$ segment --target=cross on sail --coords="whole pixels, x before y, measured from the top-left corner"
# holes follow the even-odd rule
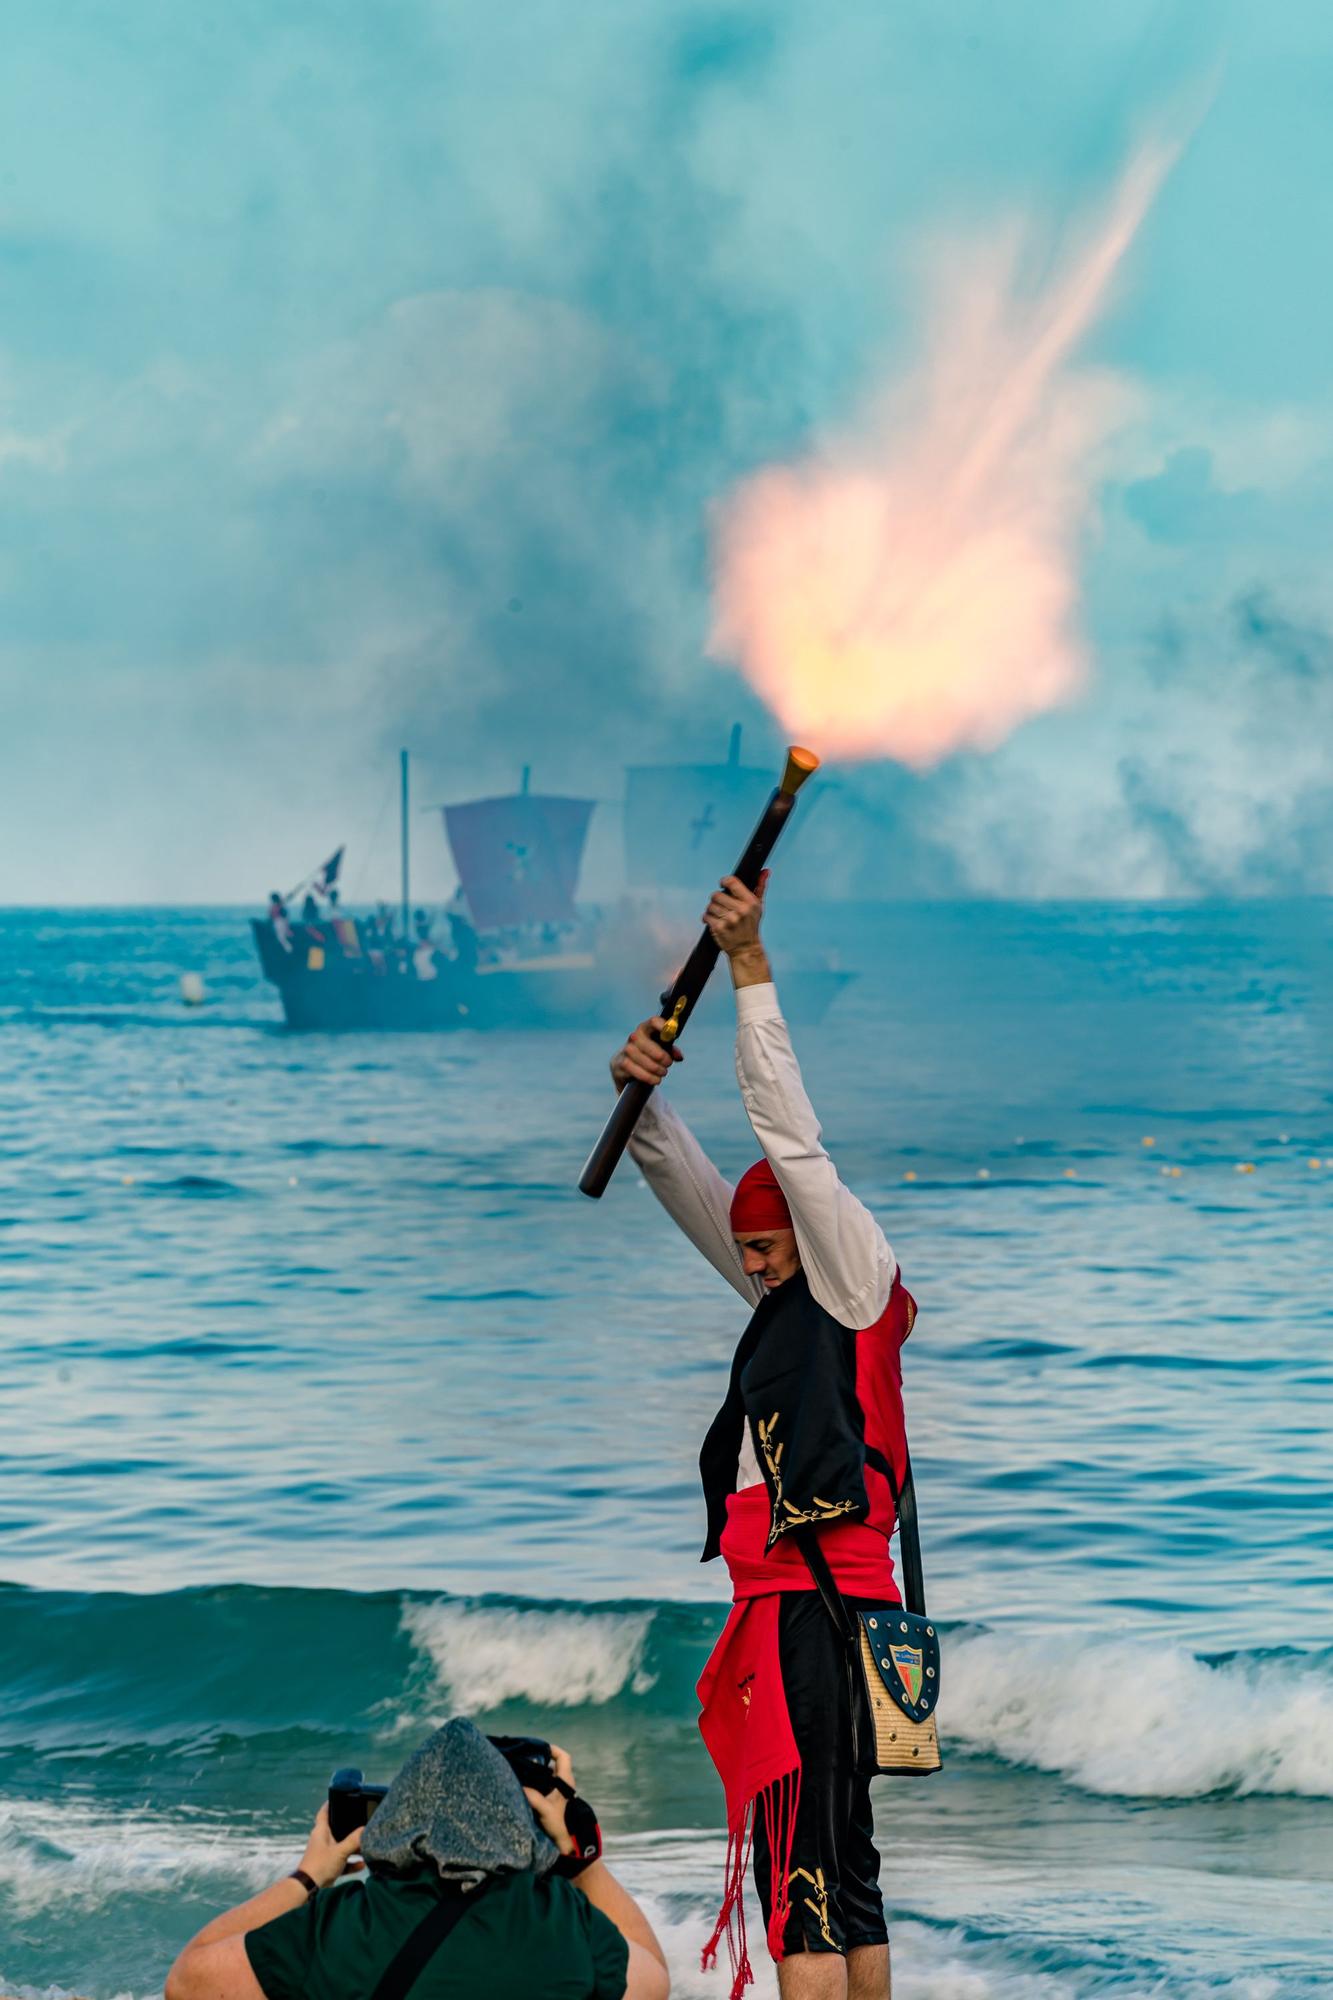
[[[632,887],[699,891],[739,853],[772,791],[772,771],[740,764],[740,726],[733,727],[727,762],[636,766],[627,770],[624,827],[627,883]]]

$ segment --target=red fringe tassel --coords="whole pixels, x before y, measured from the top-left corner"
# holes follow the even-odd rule
[[[753,1971],[748,1951],[744,1902],[744,1886],[753,1843],[754,1805],[752,1801],[746,1808],[740,1826],[729,1831],[724,1897],[714,1930],[701,1955],[702,1970],[711,1971],[716,1963],[719,1943],[725,1935],[732,1978],[729,2000],[740,2000],[746,1986],[753,1984]]]
[[[725,1936],[732,1979],[729,2000],[739,2000],[754,1978],[748,1947],[744,1899],[745,1879],[750,1866],[756,1810],[763,1813],[771,1860],[770,1905],[772,1913],[767,1933],[767,1946],[776,1963],[785,1957],[783,1938],[790,1908],[791,1861],[800,1784],[799,1767],[749,1801],[739,1826],[729,1830],[724,1896],[715,1928],[700,1957],[705,1972],[715,1967],[720,1943]]]

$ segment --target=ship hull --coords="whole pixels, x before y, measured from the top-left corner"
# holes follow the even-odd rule
[[[256,919],[252,926],[263,973],[278,990],[287,1027],[298,1032],[431,1032],[553,1028],[625,1031],[652,1003],[650,978],[627,979],[624,970],[583,954],[516,965],[469,968],[439,957],[434,978],[423,979],[389,959],[381,970],[364,960],[346,960],[333,951],[311,955],[301,944],[285,951],[268,922]],[[805,967],[783,972],[783,1011],[794,1024],[820,1021],[855,974],[829,967]],[[702,1004],[704,1015],[721,1019],[725,983],[715,979]]]

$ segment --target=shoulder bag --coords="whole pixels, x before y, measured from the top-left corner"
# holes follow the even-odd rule
[[[864,1683],[873,1725],[874,1746],[857,1747],[857,1767],[876,1775],[925,1775],[939,1770],[942,1762],[936,1722],[940,1682],[940,1649],[937,1629],[926,1613],[915,1491],[909,1455],[902,1490],[898,1493],[890,1466],[878,1453],[867,1453],[871,1466],[885,1473],[895,1491],[904,1602],[850,1613],[813,1528],[795,1530],[797,1542],[846,1651],[854,1739],[857,1733],[857,1677]]]

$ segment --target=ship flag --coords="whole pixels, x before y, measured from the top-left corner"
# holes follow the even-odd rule
[[[318,896],[327,896],[338,880],[345,847],[340,845],[316,873],[311,884],[312,892]]]

